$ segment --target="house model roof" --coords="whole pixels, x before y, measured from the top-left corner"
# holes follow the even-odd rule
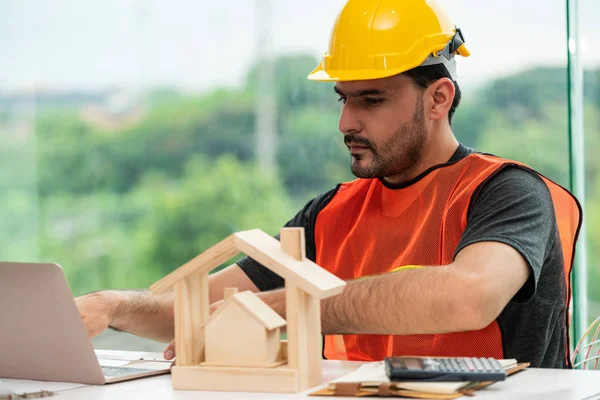
[[[236,303],[238,304],[264,326],[269,331],[286,325],[286,321],[251,291],[245,291],[243,292],[234,294],[216,311],[207,319],[203,326],[205,326],[213,320],[232,303]]]
[[[278,240],[259,229],[254,229],[235,233],[213,246],[154,284],[150,288],[151,292],[157,294],[166,292],[178,281],[185,278],[194,273],[207,273],[224,262],[241,252],[256,260],[281,277],[285,280],[289,280],[300,289],[312,296],[322,299],[341,293],[345,287],[345,282],[328,271],[306,258],[298,260],[283,251]]]

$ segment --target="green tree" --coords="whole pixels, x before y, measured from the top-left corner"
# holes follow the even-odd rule
[[[235,231],[259,228],[273,235],[292,216],[294,211],[277,177],[264,176],[254,165],[242,163],[230,156],[223,156],[215,161],[202,158],[194,159],[187,164],[184,176],[179,180],[173,181],[160,174],[149,174],[137,188],[129,194],[99,193],[81,196],[57,195],[47,199],[42,208],[41,248],[43,261],[61,263],[75,294],[101,289],[146,287]]]
[[[187,164],[185,178],[177,182],[171,182],[157,176],[148,178],[134,195],[142,199],[151,199],[152,212],[146,215],[138,227],[139,231],[146,232],[147,238],[144,242],[146,247],[143,253],[148,256],[144,267],[154,270],[156,279],[173,270],[234,232],[248,229],[259,228],[274,236],[295,211],[277,177],[263,174],[256,166],[240,162],[231,156],[223,156],[215,161],[202,158],[192,160]]]
[[[289,115],[283,122],[280,131],[278,159],[283,179],[286,187],[292,196],[297,197],[305,201],[307,197],[333,188],[339,182],[354,179],[350,171],[350,157],[347,149],[343,143],[343,136],[337,129],[339,114],[339,110],[327,111],[317,108],[304,107]]]
[[[4,260],[25,261],[34,261],[38,255],[38,213],[39,203],[37,173],[38,173],[33,130],[28,127],[26,123],[16,123],[13,131],[12,122],[8,121],[9,128],[5,128],[3,133],[0,125],[0,134],[2,134],[2,143],[0,150],[0,240],[3,244],[0,248],[0,259]]]

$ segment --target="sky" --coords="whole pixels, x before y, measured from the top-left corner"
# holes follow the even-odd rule
[[[114,87],[140,89],[162,86],[173,86],[186,90],[204,90],[218,86],[239,84],[257,56],[257,4],[271,4],[270,18],[262,25],[270,32],[269,41],[262,49],[270,54],[307,53],[320,57],[326,49],[332,24],[344,0],[232,0],[228,1],[178,0],[0,0],[0,93],[37,88],[64,90],[98,89]],[[438,0],[446,9],[457,26],[461,27],[472,53],[471,57],[459,60],[460,85],[476,85],[491,79],[536,66],[566,66],[566,14],[564,0]],[[587,51],[582,58],[587,67],[600,67],[600,27],[593,18],[600,13],[600,0],[580,0],[581,32]]]

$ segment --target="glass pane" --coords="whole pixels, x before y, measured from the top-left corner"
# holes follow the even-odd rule
[[[0,248],[0,259],[20,261],[53,261],[62,265],[75,295],[108,288],[144,288],[234,231],[258,227],[272,234],[314,195],[352,178],[337,121],[340,109],[330,84],[309,82],[306,78],[326,49],[330,29],[343,0],[249,0],[226,3],[201,0],[80,2],[73,0],[26,0],[17,2],[0,1],[0,50],[4,59],[0,74],[0,132],[3,141],[0,176],[0,236],[11,245]],[[568,185],[565,10],[564,0],[546,0],[541,8],[538,0],[440,0],[463,32],[473,56],[460,62],[460,79],[463,96],[453,127],[459,140],[476,149],[525,162],[563,185]],[[164,345],[109,331],[93,341],[100,348],[162,350]]]
[[[588,319],[584,325],[587,326],[600,316],[600,264],[600,182],[598,178],[600,170],[600,160],[598,156],[600,149],[600,29],[597,22],[597,16],[600,12],[600,3],[593,0],[579,0],[579,13],[578,18],[580,22],[579,28],[581,40],[581,60],[584,71],[583,76],[584,99],[583,120],[583,126],[585,137],[585,180],[586,202],[586,221],[588,265],[587,276],[587,294]],[[588,343],[594,340],[598,340],[598,331],[594,329],[588,335]],[[600,346],[596,345],[588,356],[597,356]],[[590,366],[598,365],[594,362]]]

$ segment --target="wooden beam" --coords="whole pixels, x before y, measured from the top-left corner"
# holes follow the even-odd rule
[[[300,261],[281,250],[280,242],[259,229],[254,229],[233,234],[235,247],[279,275],[286,281],[296,286],[306,292],[321,299],[336,295],[342,292],[347,283],[308,259]]]
[[[286,315],[287,329],[288,351],[288,366],[298,371],[298,380],[299,390],[304,390],[308,388],[309,374],[308,341],[308,328],[304,304],[307,294],[294,285],[286,282],[285,290],[286,294]],[[321,360],[319,360],[319,365],[321,364]]]
[[[150,286],[150,291],[154,294],[159,294],[167,292],[178,281],[196,272],[202,273],[205,272],[207,273],[224,262],[235,256],[239,252],[234,245],[233,237],[231,235],[217,244],[211,247],[179,268],[175,270],[157,282]]]
[[[203,326],[205,321],[210,317],[210,303],[209,292],[208,271],[200,271],[193,275],[198,278],[197,291],[195,295],[197,299],[195,304],[199,307],[198,314],[194,314],[193,322],[194,336],[194,351],[196,356],[193,361],[196,366],[205,360],[205,343],[204,330]]]
[[[209,310],[208,272],[202,272],[194,274],[175,282],[175,300],[174,298],[176,353],[176,365],[183,366],[191,366],[200,364],[204,359],[204,331],[202,327],[202,322],[208,318]]]
[[[323,360],[322,353],[322,332],[320,300],[314,297],[305,295],[303,307],[306,320],[306,346],[308,370],[307,386],[301,389],[307,389],[321,384],[323,379],[322,372],[322,364]]]
[[[298,261],[302,261],[306,258],[305,235],[304,228],[282,228],[280,232],[280,238],[281,248],[284,252],[288,254]]]
[[[193,355],[191,347],[192,342],[188,340],[190,330],[188,326],[187,317],[190,314],[189,305],[186,301],[188,297],[187,288],[184,281],[181,280],[174,283],[174,305],[175,339],[176,365],[183,366],[189,366],[194,365],[192,361]]]

